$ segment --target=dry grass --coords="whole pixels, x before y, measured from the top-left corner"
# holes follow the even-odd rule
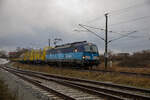
[[[118,71],[129,72],[142,73],[150,74],[150,67],[121,67],[116,64],[118,63],[113,63],[112,67],[108,66],[107,70],[114,71]],[[100,69],[105,70],[104,63],[103,63],[96,68],[96,69]]]
[[[150,79],[148,78],[147,78],[132,76],[121,75],[108,73],[103,74],[105,73],[93,72],[85,72],[69,69],[57,68],[51,67],[47,65],[31,65],[16,63],[12,64],[16,67],[18,67],[22,69],[26,69],[36,71],[45,72],[47,73],[60,75],[72,77],[86,79],[94,80],[99,81],[105,81],[115,83],[128,85],[133,86],[145,88],[150,88]]]

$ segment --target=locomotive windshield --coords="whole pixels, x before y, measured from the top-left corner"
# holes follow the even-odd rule
[[[94,45],[87,45],[83,48],[85,48],[85,52],[93,52],[97,53],[98,51],[97,47]]]

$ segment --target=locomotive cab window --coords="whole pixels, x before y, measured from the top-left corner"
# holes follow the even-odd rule
[[[85,52],[90,52],[91,50],[90,51],[90,47],[91,46],[87,45],[83,48],[85,48]]]
[[[92,45],[91,48],[92,50],[90,51],[94,52],[98,52],[98,50],[96,46],[94,45]]]
[[[87,52],[93,52],[97,53],[98,51],[97,47],[94,45],[86,45],[84,48],[86,53]]]

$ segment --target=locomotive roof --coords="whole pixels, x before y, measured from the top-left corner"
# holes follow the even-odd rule
[[[81,42],[77,42],[69,43],[61,45],[55,46],[55,49],[64,48],[70,47],[73,46],[77,46],[81,45],[88,44],[87,41],[79,41]]]

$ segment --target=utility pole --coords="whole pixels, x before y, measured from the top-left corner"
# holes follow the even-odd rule
[[[49,32],[48,44],[49,48],[50,46],[50,34]]]
[[[108,57],[107,49],[108,39],[108,13],[105,14],[106,20],[105,33],[105,54],[104,52],[105,60],[105,69],[107,69]]]
[[[107,71],[108,61],[108,44],[114,41],[118,40],[122,38],[127,37],[132,34],[137,32],[138,31],[128,32],[130,33],[123,35],[124,34],[120,34],[123,36],[120,36],[120,37],[109,40],[108,39],[108,32],[112,32],[113,33],[112,31],[108,31],[108,13],[105,13],[106,22],[105,25],[106,23],[105,29],[101,28],[95,28],[91,26],[80,24],[78,25],[81,27],[85,29],[86,29],[86,31],[84,30],[73,30],[76,31],[81,32],[79,31],[89,32],[96,36],[100,39],[104,41],[105,43],[105,50],[104,54],[105,68]],[[86,27],[97,29],[104,30],[105,32],[105,38],[102,37],[93,31],[92,31]]]
[[[48,39],[48,42],[50,48],[50,39]]]

